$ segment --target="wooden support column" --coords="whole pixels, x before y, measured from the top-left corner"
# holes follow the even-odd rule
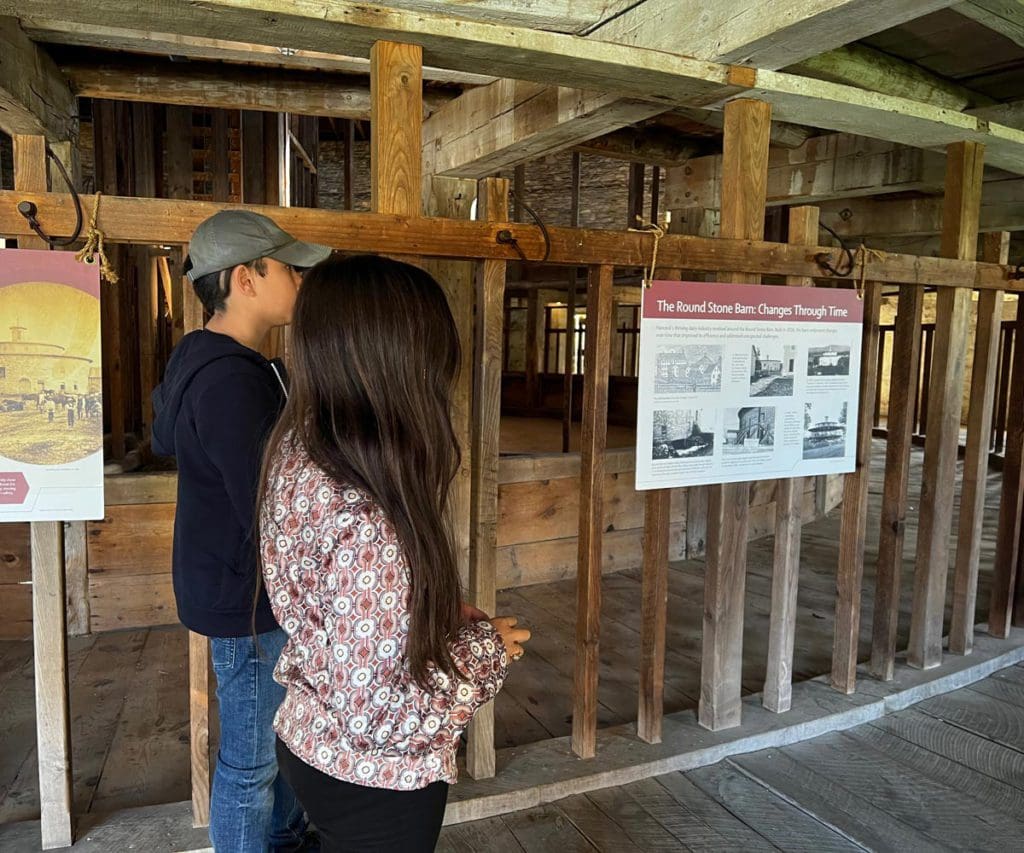
[[[1012,363],[1006,367],[1010,372],[1010,394],[1006,432],[1002,490],[996,539],[996,547],[988,621],[990,635],[1000,638],[1008,638],[1013,616],[1015,590],[1019,582],[1018,572],[1021,550],[1022,517],[1024,510],[1024,421],[1020,414],[1024,411],[1024,300],[1018,297]]]
[[[424,259],[421,264],[443,286],[458,333],[463,359],[453,397],[453,424],[462,452],[461,465],[451,488],[450,511],[455,538],[460,579],[468,586],[469,574],[472,460],[472,407],[474,338],[473,333],[473,313],[476,264],[471,261]],[[435,177],[430,178],[430,189],[425,205],[426,216],[454,219],[470,219],[473,204],[477,194],[477,180]]]
[[[977,588],[992,420],[997,374],[1000,332],[1003,314],[1004,292],[1000,290],[984,290],[979,293],[973,367],[971,378],[968,429],[963,471],[956,560],[955,564],[953,609],[949,638],[950,652],[957,654],[969,654],[973,647]],[[1005,231],[984,234],[982,261],[1003,264],[1008,262],[1010,234]]]
[[[421,212],[422,47],[383,41],[374,43],[370,51],[371,75],[371,204],[374,212],[418,216]]]
[[[836,608],[831,683],[834,688],[848,694],[855,691],[860,625],[861,591],[868,506],[874,401],[878,380],[875,369],[879,340],[879,319],[881,303],[881,283],[867,282],[864,293],[864,312],[860,375],[858,419],[856,433],[857,445],[855,471],[845,476],[842,508],[836,588]]]
[[[671,489],[648,490],[645,497],[643,552],[641,647],[638,720],[638,737],[649,743],[660,743],[662,738],[662,726],[664,711],[664,669],[667,615],[667,579],[669,555],[669,532],[671,520]]]
[[[610,320],[614,269],[610,264],[590,268],[587,301],[587,344],[585,352],[583,414],[581,429],[581,467],[577,583],[576,641],[574,676],[574,701],[571,739],[573,752],[583,758],[594,757],[596,746],[598,670],[598,649],[600,626],[602,545],[604,528],[603,517],[604,462],[606,446],[609,371],[610,363]]]
[[[164,197],[174,199],[191,199],[193,195],[192,124],[192,107],[168,106],[166,110],[166,183],[164,187]],[[171,283],[170,297],[167,302],[171,315],[171,331],[172,345],[176,345],[185,334],[184,307],[186,296],[194,297],[191,285],[182,273],[183,251],[176,248],[167,263],[161,265],[161,274],[167,274],[166,280]],[[173,269],[174,275],[169,275]]]
[[[63,528],[61,522],[33,522],[30,529],[32,587],[33,633],[37,743],[41,824],[41,847],[47,849],[70,846],[73,840],[72,817],[72,788],[73,784],[70,724]],[[46,144],[44,136],[13,135],[14,176],[15,190],[44,193],[48,190]],[[19,238],[19,249],[48,249],[46,242],[34,237]]]
[[[919,668],[930,668],[941,664],[943,625],[949,560],[948,543],[952,518],[962,405],[964,373],[972,292],[966,288],[940,288],[937,299],[936,322],[924,459],[908,663]],[[975,260],[982,184],[984,146],[971,141],[948,145],[943,216],[942,257],[971,261]]]
[[[498,496],[498,467],[500,444],[501,387],[506,261],[487,260],[479,263],[476,298],[475,374],[473,404],[471,463],[472,476],[469,596],[473,605],[493,615],[496,605],[496,567]],[[468,727],[467,770],[473,778],[489,778],[495,774],[494,725],[494,709],[492,701],[478,711]],[[508,221],[509,184],[507,180],[488,178],[480,183],[478,193],[478,218],[487,221]]]
[[[792,682],[792,662],[795,636],[802,521],[803,477],[778,480],[776,494],[776,516],[767,669],[763,697],[763,706],[777,714],[791,709]],[[819,226],[819,210],[815,207],[798,207],[790,209],[788,243],[796,245],[816,246]],[[813,280],[807,277],[793,276],[787,278],[788,286],[813,287]]]
[[[563,385],[562,452],[567,454],[571,448],[571,438],[573,415],[573,392],[575,368],[575,316],[577,300],[577,286],[578,278],[576,266],[571,266],[568,273],[568,289],[567,296]],[[580,152],[573,152],[571,158],[569,228],[579,228],[580,206],[581,158]]]
[[[229,143],[229,118],[227,110],[221,109],[214,109],[212,131],[213,161],[213,200],[218,201],[228,201],[230,194],[230,166]]]
[[[743,624],[750,483],[737,483],[712,486],[709,491],[707,553],[705,575],[701,683],[698,717],[702,726],[714,730],[740,725]],[[759,240],[763,238],[771,109],[768,103],[740,98],[726,104],[724,119],[724,146],[722,166],[721,236],[728,239]],[[759,277],[727,272],[719,275],[719,281],[759,281]]]
[[[664,666],[667,619],[667,590],[668,558],[671,517],[671,489],[649,490],[645,496],[643,546],[642,585],[641,657],[639,678],[638,737],[649,743],[661,743],[664,711]],[[690,233],[688,229],[699,227],[697,219],[687,220],[686,216],[672,216],[668,226],[669,233]],[[703,512],[694,511],[706,523],[707,487],[687,488],[687,533],[690,525],[689,500],[696,490],[703,496]],[[651,274],[657,279],[677,280],[683,273],[679,268],[660,268]],[[700,523],[702,553],[705,526]]]
[[[920,369],[924,289],[917,284],[900,285],[894,334],[887,427],[885,471],[881,509],[881,523],[874,603],[870,671],[874,677],[885,681],[893,679],[900,608],[900,593],[908,501],[909,475]]]
[[[537,289],[533,288],[527,294],[526,346],[525,358],[527,397],[527,404],[533,410],[538,407],[540,394],[539,378],[538,325],[540,318],[539,295]],[[544,326],[541,326],[541,334]]]

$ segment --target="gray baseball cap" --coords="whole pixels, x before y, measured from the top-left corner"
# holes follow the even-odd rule
[[[187,274],[192,282],[205,275],[252,262],[260,258],[269,257],[294,267],[307,268],[327,258],[332,252],[331,247],[299,241],[279,227],[269,217],[247,210],[235,209],[221,211],[206,219],[196,228],[189,246],[188,257],[192,265]]]

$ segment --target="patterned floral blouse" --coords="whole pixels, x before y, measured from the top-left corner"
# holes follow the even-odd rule
[[[461,677],[452,678],[432,668],[430,690],[424,690],[412,679],[407,664],[409,574],[397,537],[378,506],[364,492],[334,483],[299,447],[287,440],[271,467],[271,489],[260,519],[264,579],[275,616],[289,636],[274,676],[288,691],[275,719],[274,730],[295,755],[313,767],[337,779],[366,786],[399,790],[416,790],[439,780],[456,782],[456,752],[461,733],[477,709],[496,695],[506,676],[508,663],[502,639],[488,621],[462,625],[450,648]]]

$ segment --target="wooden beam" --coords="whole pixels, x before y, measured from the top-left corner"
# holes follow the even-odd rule
[[[447,14],[380,9],[349,0],[334,0],[327,9],[277,0],[210,0],[201,4],[167,4],[130,8],[115,0],[1,0],[0,11],[26,17],[37,16],[79,25],[106,25],[115,15],[121,26],[205,37],[225,37],[298,49],[367,55],[373,42],[384,39],[423,46],[426,61],[471,71],[484,67],[498,76],[559,86],[568,76],[580,89],[616,93],[628,98],[649,99],[670,106],[706,106],[746,92],[773,104],[775,115],[784,121],[882,137],[907,144],[936,147],[962,140],[986,144],[991,164],[1024,172],[1024,133],[996,125],[980,126],[977,119],[929,105],[765,69],[741,69],[667,52],[520,28],[460,21],[455,27]],[[883,14],[865,17],[875,26],[890,26],[892,18]],[[805,46],[810,53],[820,52],[821,41]]]
[[[566,298],[565,348],[563,353],[562,436],[561,448],[563,453],[568,453],[571,448],[572,426],[574,415],[574,378],[576,371],[575,354],[575,344],[576,340],[575,323],[577,300],[577,268],[574,264],[567,271],[568,284]],[[568,225],[572,228],[579,226],[581,182],[581,155],[574,151],[571,158],[569,213]]]
[[[180,59],[209,60],[268,67],[354,75],[369,74],[370,65],[367,57],[346,56],[331,52],[285,49],[274,45],[152,31],[148,28],[137,29],[97,24],[85,25],[67,21],[47,19],[32,14],[20,18],[24,31],[33,41],[161,57],[173,56]],[[435,82],[471,85],[486,85],[495,79],[491,76],[426,66],[423,79]]]
[[[613,267],[605,265],[590,269],[587,297],[587,315],[590,334],[586,349],[581,447],[581,457],[574,692],[571,743],[573,752],[581,758],[594,757],[596,749],[602,553],[604,506],[604,456],[606,448],[608,392],[610,357],[610,315],[612,304]]]
[[[190,631],[188,651],[189,669],[190,776],[192,811],[192,826],[197,827],[208,826],[210,821],[211,765],[209,738],[210,701],[209,697],[210,661],[209,641],[207,637]]]
[[[1010,369],[1010,397],[1007,409],[1008,415],[1002,485],[988,617],[989,633],[993,636],[1006,639],[1009,635],[1014,613],[1015,590],[1020,582],[1018,568],[1021,551],[1022,518],[1024,513],[1024,420],[1018,414],[1024,410],[1024,344],[1024,300],[1019,300],[1014,335],[1012,362]]]
[[[808,57],[855,41],[954,4],[957,0],[816,0],[797,4],[741,0],[728,4],[709,4],[695,0],[646,0],[596,29],[591,37],[619,43],[681,53],[699,58],[772,69],[782,68]]]
[[[422,114],[422,50],[416,46],[378,41],[371,49],[372,132],[371,147],[371,206],[375,212],[415,216],[421,213],[421,179],[422,169],[419,118]]]
[[[0,126],[0,130],[10,135],[21,134],[39,134],[54,142],[78,139],[78,115],[77,106],[69,84],[48,54],[32,42],[22,30],[16,17],[0,17]]]
[[[649,127],[642,130],[623,129],[595,138],[576,146],[576,150],[612,158],[668,167],[682,165],[700,153],[698,146],[691,141],[683,138],[676,132],[655,127]]]
[[[831,683],[835,689],[848,694],[855,691],[860,627],[861,590],[863,576],[864,550],[868,509],[874,401],[878,379],[875,370],[879,337],[879,317],[881,302],[881,285],[877,282],[867,282],[864,294],[864,330],[861,355],[857,436],[856,467],[854,473],[845,475],[836,584],[836,608]]]
[[[107,61],[99,65],[83,61],[65,62],[60,65],[76,96],[227,109],[237,109],[369,120],[371,111],[370,86],[358,78],[313,72],[283,72],[277,69],[206,63],[178,63],[129,60]],[[436,107],[450,100],[450,95],[430,95],[430,102]]]
[[[900,593],[908,503],[908,488],[917,387],[919,383],[924,292],[922,288],[903,284],[899,291],[890,374],[885,471],[880,514],[881,520],[874,603],[870,671],[876,678],[887,681],[893,679],[900,608]]]
[[[767,668],[762,703],[767,710],[782,714],[791,708],[792,684],[792,663],[795,638],[804,488],[804,478],[778,480],[776,494],[776,513]],[[814,245],[819,229],[818,210],[813,207],[801,207],[790,210],[788,242],[795,245]],[[813,279],[802,277],[789,277],[786,283],[791,286],[808,287],[813,285]]]
[[[743,624],[747,536],[750,486],[748,482],[711,486],[709,496],[707,553],[705,574],[701,680],[698,720],[702,726],[714,730],[740,725]],[[741,100],[726,105],[720,230],[722,237],[736,239],[762,239],[764,231],[765,201],[771,107],[762,102]],[[738,272],[723,271],[718,274],[719,281],[751,279]]]
[[[770,139],[773,146],[784,148],[800,148],[814,133],[812,128],[789,124],[785,122],[773,121],[770,133]],[[687,107],[680,107],[662,115],[661,122],[671,125],[673,116],[679,116],[690,121],[721,130],[724,125],[724,116],[722,111]]]
[[[357,251],[442,257],[519,260],[515,248],[497,243],[496,234],[509,226],[505,224],[325,210],[254,206],[254,210],[269,216],[297,238]],[[836,262],[839,256],[835,246],[810,249],[756,240],[736,240],[669,234],[659,243],[659,259],[665,267],[820,277],[822,272],[813,255],[823,252]],[[124,243],[185,245],[202,219],[232,205],[203,202],[104,196],[99,220],[109,244]],[[891,254],[883,260],[868,258],[864,276],[885,283],[911,283],[927,286],[1024,291],[1024,284],[1010,277],[1007,268],[987,263]],[[650,237],[644,234],[548,226],[549,264],[606,264],[639,268],[650,262]],[[38,219],[49,234],[70,234],[76,217],[72,198],[66,194],[0,191],[0,235],[15,237],[33,236],[31,230],[15,208],[22,199],[34,202],[39,210]],[[526,257],[539,260],[545,253],[545,238],[535,225],[513,224],[514,235]],[[860,279],[863,267],[859,262],[856,269],[837,279]],[[80,196],[86,210],[95,202],[91,194]]]
[[[822,205],[822,214],[828,224],[842,237],[911,237],[937,235],[942,233],[943,200],[942,196],[884,200],[861,198],[827,202]],[[986,181],[983,187],[978,227],[980,232],[1024,231],[1024,179]]]
[[[769,155],[768,178],[766,196],[768,205],[818,203],[831,199],[873,195],[911,190],[942,190],[944,157],[940,154],[850,134],[830,134],[811,138],[800,148],[788,150],[772,149]],[[668,208],[696,206],[716,209],[721,194],[722,176],[722,155],[708,155],[690,160],[683,168],[668,169],[665,188]]]
[[[929,668],[941,664],[944,613],[949,559],[948,541],[953,511],[956,466],[961,418],[964,372],[971,298],[970,292],[962,289],[940,289],[938,296],[934,352],[929,387],[929,405],[920,509],[908,662],[914,667]],[[951,147],[948,157],[942,250],[945,257],[972,260],[976,255],[984,149],[974,143],[961,143]]]
[[[985,121],[993,121],[1011,128],[1024,129],[1024,98],[1015,101],[967,110],[969,114]]]
[[[805,76],[908,99],[957,111],[988,106],[994,103],[992,98],[934,74],[923,67],[862,44],[851,43],[806,59],[789,67],[787,71]]]
[[[496,554],[497,544],[499,436],[506,262],[488,259],[480,264],[477,275],[475,365],[473,403],[471,464],[472,469],[471,537],[468,591],[471,603],[490,614],[494,613],[496,605]],[[467,753],[467,771],[475,778],[489,778],[495,774],[494,711],[492,702],[478,711],[469,725],[469,744],[471,751]],[[507,180],[489,178],[481,182],[478,192],[478,217],[485,221],[504,221],[508,219],[509,184]]]
[[[988,464],[1004,298],[1002,291],[985,291],[979,294],[973,365],[971,379],[967,440],[961,484],[960,514],[955,565],[952,619],[949,635],[949,649],[954,654],[970,654],[973,644],[978,575],[987,482]],[[983,259],[1006,264],[1009,251],[1009,232],[985,235]]]
[[[41,847],[47,849],[69,846],[73,843],[73,782],[70,722],[63,529],[61,522],[33,522],[30,527],[32,583],[32,624],[39,790]],[[42,135],[15,135],[13,139],[14,181],[16,190],[46,191],[47,183],[46,141]],[[46,249],[48,244],[33,235],[18,241],[23,249]]]
[[[67,633],[74,636],[85,635],[91,633],[88,568],[88,561],[85,522],[64,522],[63,526],[66,582],[67,623]]]
[[[562,87],[554,87],[504,78],[485,87],[470,90],[437,110],[423,124],[423,148],[426,173],[481,177],[594,139],[626,125],[641,121],[664,111],[664,107],[644,101]]]
[[[1018,46],[1024,47],[1024,4],[1017,0],[970,0],[970,2],[960,3],[954,8],[957,12],[1004,36]]]

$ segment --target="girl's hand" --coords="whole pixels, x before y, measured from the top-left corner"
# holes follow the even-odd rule
[[[531,633],[528,629],[516,627],[518,617],[512,616],[496,617],[489,620],[502,638],[509,659],[514,661],[519,659],[524,655],[523,643],[530,639]]]
[[[461,603],[461,616],[463,625],[479,621],[487,621],[489,618],[485,612],[465,602]]]

